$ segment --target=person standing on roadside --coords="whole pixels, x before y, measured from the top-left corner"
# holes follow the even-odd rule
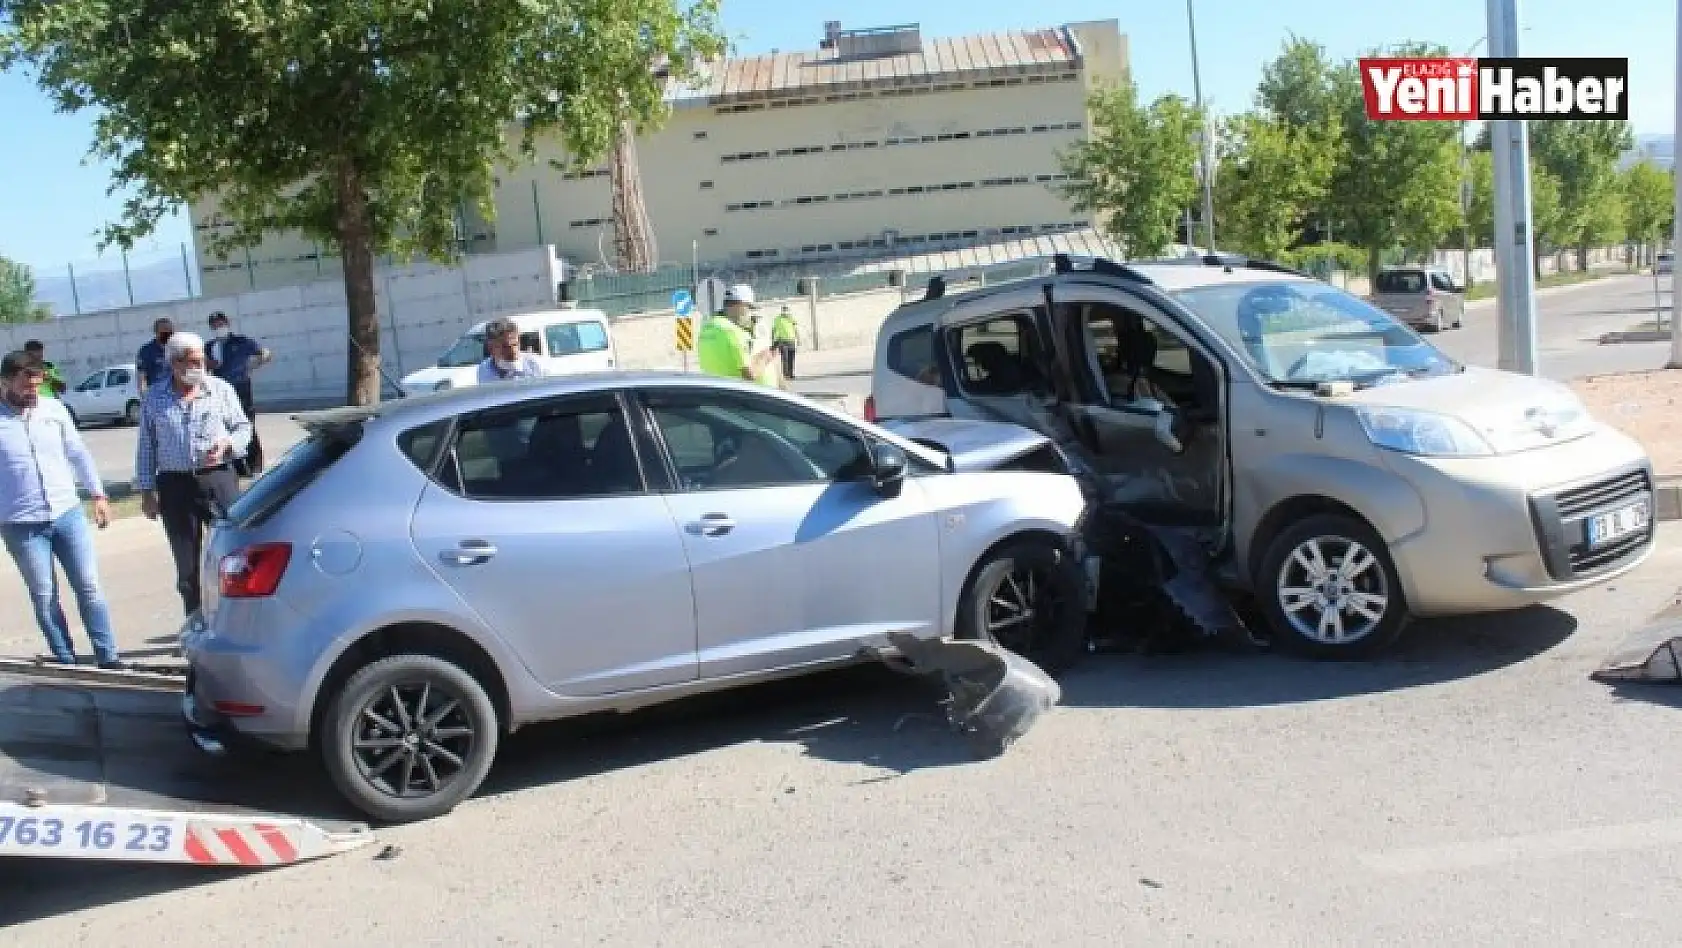
[[[207,372],[203,339],[191,332],[172,334],[164,350],[171,372],[168,382],[151,386],[142,404],[137,437],[135,485],[141,492],[143,515],[154,520],[161,518],[175,565],[178,589],[186,616],[194,614],[201,606],[199,570],[205,531],[219,508],[226,509],[237,500],[240,485],[231,463],[247,449],[253,430],[231,385]]]
[[[789,306],[784,304],[772,324],[772,347],[780,353],[783,378],[790,380],[795,379],[795,361],[799,340],[799,328]]]
[[[234,459],[236,473],[244,477],[254,477],[262,473],[264,466],[263,450],[257,429],[251,373],[253,369],[273,362],[273,353],[253,338],[232,332],[227,314],[218,310],[210,315],[209,324],[214,337],[205,353],[210,371],[231,385],[238,396],[242,410],[253,425],[249,449],[243,457]]]
[[[513,319],[499,318],[488,322],[485,329],[485,342],[489,355],[480,364],[477,371],[477,380],[479,384],[515,379],[543,377],[546,373],[541,361],[532,353],[521,353],[519,344],[520,331]]]
[[[45,397],[60,398],[68,386],[52,361],[45,359],[44,344],[38,340],[30,340],[25,343],[23,351],[39,360],[43,370],[43,381],[38,393]]]
[[[143,402],[149,391],[156,385],[169,379],[171,370],[165,352],[165,347],[173,332],[173,322],[167,318],[159,318],[153,323],[154,338],[140,347],[136,357],[136,380],[137,390]]]
[[[753,354],[753,311],[756,305],[752,286],[738,284],[729,287],[725,293],[724,310],[708,319],[697,335],[696,346],[698,366],[703,373],[723,378],[747,380],[775,387],[771,365],[776,353],[770,349]]]
[[[112,630],[109,609],[99,585],[96,551],[77,490],[78,482],[92,496],[94,521],[103,530],[110,522],[110,507],[94,462],[66,409],[57,399],[39,397],[46,373],[40,359],[21,350],[0,358],[0,534],[28,590],[36,620],[57,663],[76,664],[76,654],[60,598],[54,561],[62,568],[76,598],[79,612],[100,668],[122,668]]]

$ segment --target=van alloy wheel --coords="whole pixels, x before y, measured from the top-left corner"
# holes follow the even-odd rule
[[[1381,653],[1398,639],[1412,618],[1399,575],[1382,536],[1362,519],[1343,513],[1331,511],[1310,515],[1290,524],[1269,539],[1253,576],[1256,589],[1270,592],[1257,597],[1272,632],[1272,641],[1283,650],[1310,658],[1330,660],[1362,660]]]
[[[1358,541],[1340,537],[1316,537],[1301,542],[1286,560],[1277,579],[1277,597],[1287,619],[1301,636],[1317,643],[1334,646],[1355,642],[1372,633],[1383,621],[1390,606],[1390,585],[1377,557]]]

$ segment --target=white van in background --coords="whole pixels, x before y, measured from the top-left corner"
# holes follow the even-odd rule
[[[598,310],[570,309],[528,312],[508,316],[520,328],[520,351],[535,354],[549,375],[560,375],[613,370],[617,363],[616,352],[606,315]],[[414,395],[477,384],[477,367],[486,357],[484,332],[488,321],[476,324],[460,337],[433,365],[405,375],[401,384],[406,394]]]

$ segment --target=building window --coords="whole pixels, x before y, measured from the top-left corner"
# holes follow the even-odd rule
[[[591,219],[574,220],[569,222],[569,227],[579,229],[602,226],[608,222],[603,218],[593,218]]]
[[[710,237],[717,237],[719,232],[717,228],[705,228],[703,231],[703,236]]]
[[[695,131],[692,136],[694,140],[706,140],[708,137],[708,132],[704,130],[699,131]]]
[[[703,190],[711,190],[714,186],[714,181],[700,181],[699,188]]]

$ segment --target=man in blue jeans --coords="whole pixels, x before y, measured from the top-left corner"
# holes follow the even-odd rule
[[[46,373],[39,357],[19,350],[0,358],[0,536],[17,566],[30,596],[35,616],[56,661],[74,665],[76,656],[58,590],[54,559],[62,566],[77,599],[79,611],[99,665],[108,669],[122,667],[112,632],[109,611],[99,586],[94,538],[78,497],[77,481],[93,496],[94,520],[102,530],[109,524],[110,510],[95,464],[66,409],[58,399],[38,397]]]

